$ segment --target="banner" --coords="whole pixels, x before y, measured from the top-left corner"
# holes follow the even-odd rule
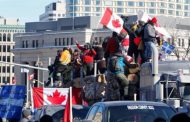
[[[44,88],[34,87],[32,88],[33,100],[33,107],[35,108],[39,108],[44,105],[65,105],[68,98],[68,96],[69,88]]]
[[[0,96],[1,100],[0,98],[0,117],[3,118],[11,119],[15,119],[19,120],[21,116],[22,110],[24,103],[24,102],[26,95],[26,87],[24,86],[11,85],[7,86],[8,85],[1,87]]]

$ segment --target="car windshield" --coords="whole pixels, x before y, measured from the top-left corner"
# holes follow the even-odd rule
[[[81,120],[85,118],[87,113],[89,109],[90,108],[84,107],[86,108],[78,109],[73,108],[73,119],[76,120]],[[53,121],[56,122],[62,122],[62,119],[64,115],[64,110],[61,110],[57,112],[52,115]]]
[[[155,118],[161,117],[159,118],[164,118],[165,120],[169,120],[175,113],[175,112],[172,108],[164,106],[160,106],[142,105],[128,105],[124,106],[113,106],[108,108],[108,122],[152,122],[156,119]]]
[[[188,84],[184,86],[184,92],[183,96],[184,100],[190,100],[190,85]]]

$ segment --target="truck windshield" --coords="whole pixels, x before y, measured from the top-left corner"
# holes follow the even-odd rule
[[[184,86],[184,90],[183,99],[186,100],[190,100],[190,85],[186,85]]]
[[[156,106],[138,105],[127,105],[125,106],[113,106],[108,109],[108,122],[152,122],[157,118],[162,118],[166,120],[169,120],[175,113],[175,112],[172,108],[164,106]]]

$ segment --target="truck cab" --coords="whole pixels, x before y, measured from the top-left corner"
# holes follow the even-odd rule
[[[152,73],[152,63],[146,63],[141,66],[140,79],[140,100],[161,101],[165,102],[175,108],[178,108],[182,106],[188,106],[186,105],[187,103],[190,108],[190,62],[186,61],[166,61],[162,62],[158,62],[158,74],[156,74],[156,75]]]

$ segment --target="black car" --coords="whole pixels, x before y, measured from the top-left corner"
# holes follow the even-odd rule
[[[38,122],[43,115],[49,115],[53,118],[53,122],[62,122],[64,114],[65,106],[61,105],[46,105],[44,106],[43,106],[39,109],[37,111],[35,115],[34,114],[34,118],[35,122]],[[76,120],[80,120],[85,119],[87,113],[89,109],[90,108],[85,106],[79,105],[73,105],[73,119]]]
[[[109,102],[99,102],[94,104],[90,109],[87,115],[85,120],[82,121],[85,122],[155,122],[153,121],[157,118],[161,118],[166,120],[166,122],[169,122],[170,119],[176,112],[173,108],[164,103],[160,102],[156,102],[140,101],[113,101]]]

